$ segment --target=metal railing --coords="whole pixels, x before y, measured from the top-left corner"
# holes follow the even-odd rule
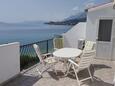
[[[35,44],[39,45],[40,49],[42,53],[46,53],[53,52],[53,38],[51,39],[46,40],[33,43],[24,45],[20,46],[20,62],[21,66],[20,64],[21,70],[22,70],[27,68],[33,65],[34,65],[39,62],[39,60],[37,56],[33,47],[33,44]]]

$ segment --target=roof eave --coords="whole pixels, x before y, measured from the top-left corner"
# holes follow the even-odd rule
[[[95,6],[85,9],[86,12],[99,9],[104,7],[113,6],[114,4],[114,2],[108,2],[110,3],[106,3],[99,5]]]

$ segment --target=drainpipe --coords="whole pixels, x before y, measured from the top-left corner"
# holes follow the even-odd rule
[[[113,8],[115,11],[115,0],[113,0]]]

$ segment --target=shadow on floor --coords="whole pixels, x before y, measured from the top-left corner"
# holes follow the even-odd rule
[[[85,84],[89,86],[113,86],[115,85],[105,82],[102,80],[96,77],[94,77],[94,81],[93,82],[89,81],[85,81],[81,84]]]
[[[59,71],[58,69],[57,74],[53,71],[48,71],[49,74],[53,79],[58,80],[61,78],[65,78],[64,74],[61,70]]]
[[[104,68],[112,68],[112,67],[102,64],[93,64],[92,67],[93,65],[95,69],[98,70]]]
[[[90,70],[93,77],[95,72],[95,71],[103,69],[104,69],[108,68],[106,69],[110,68],[111,70],[112,67],[102,64],[94,64],[90,66]]]
[[[84,78],[90,77],[89,76],[89,74],[87,69],[85,69],[83,70],[78,72],[78,76],[80,80]],[[71,73],[66,76],[72,79],[76,79],[74,71],[71,72]],[[94,75],[94,72],[93,68],[90,68],[92,75]]]
[[[16,78],[11,80],[7,83],[2,86],[32,86],[37,82],[38,82],[41,77],[37,76],[30,76],[24,75],[20,75],[20,76]]]

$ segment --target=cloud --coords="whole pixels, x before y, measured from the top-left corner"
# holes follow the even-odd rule
[[[75,6],[72,10],[72,12],[73,14],[81,12],[82,9],[78,6]]]
[[[95,5],[95,0],[85,0],[85,1],[76,6],[72,8],[73,13],[78,13],[84,11],[84,9],[91,7]]]
[[[85,8],[88,8],[94,6],[96,4],[93,2],[87,4],[86,3]]]
[[[91,7],[95,5],[95,0],[87,0],[84,4],[85,9]]]

